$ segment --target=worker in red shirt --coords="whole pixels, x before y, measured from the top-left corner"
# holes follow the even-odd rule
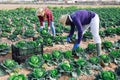
[[[36,12],[37,15],[39,19],[40,23],[40,31],[42,31],[42,30],[45,26],[45,21],[49,22],[48,23],[48,31],[49,33],[51,28],[52,32],[52,33],[54,37],[56,33],[55,30],[53,19],[53,15],[51,10],[46,7],[44,8],[38,8]]]

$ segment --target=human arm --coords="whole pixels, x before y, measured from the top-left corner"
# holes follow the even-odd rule
[[[44,27],[43,24],[44,20],[42,16],[38,16],[41,28],[42,27]]]
[[[70,35],[66,36],[71,38],[73,35],[75,30],[75,26],[72,22],[70,26],[71,28],[69,34]]]
[[[77,48],[78,46],[79,48],[79,45],[82,39],[82,34],[83,34],[81,21],[79,19],[75,19],[74,22],[74,23],[76,26],[78,31],[78,35],[75,43],[73,47],[73,50]]]

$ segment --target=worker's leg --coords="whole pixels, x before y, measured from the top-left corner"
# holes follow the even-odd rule
[[[52,32],[53,36],[57,35],[56,34],[54,23],[54,22],[51,21],[50,25]]]
[[[101,53],[101,39],[99,33],[99,16],[96,14],[94,18],[91,20],[90,24],[91,30],[94,40],[95,44],[96,42],[97,53],[98,57]]]

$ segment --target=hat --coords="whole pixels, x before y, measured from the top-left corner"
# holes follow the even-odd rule
[[[68,14],[64,14],[66,15],[62,15],[59,20],[59,22],[63,24],[63,26],[67,25],[65,24],[68,16]]]
[[[38,8],[36,12],[36,15],[39,16],[44,16],[44,8]]]

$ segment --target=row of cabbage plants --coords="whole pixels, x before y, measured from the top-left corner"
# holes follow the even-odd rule
[[[120,59],[120,47],[118,48],[111,47],[112,43],[108,41],[106,42],[104,42],[104,48],[111,48],[112,50],[107,54],[103,54],[98,57],[94,55],[93,56],[89,58],[88,55],[87,51],[92,51],[92,53],[93,55],[95,51],[92,49],[95,49],[94,44],[89,44],[87,48],[85,49],[79,47],[77,50],[73,51],[68,50],[66,51],[55,50],[51,53],[45,53],[42,55],[34,55],[26,59],[25,63],[21,64],[19,64],[15,61],[11,59],[7,59],[0,63],[1,75],[3,74],[12,73],[12,72],[16,74],[15,77],[18,77],[18,69],[23,67],[28,69],[32,71],[30,72],[32,73],[28,74],[28,80],[36,79],[37,80],[51,80],[55,79],[56,80],[63,75],[67,75],[76,78],[82,74],[88,75],[93,74],[91,70],[97,70],[102,72],[98,74],[101,75],[99,79],[102,78],[103,80],[107,79],[104,77],[110,78],[107,80],[111,80],[113,77],[113,80],[118,80],[115,78],[118,78],[114,72],[106,72],[105,71],[106,75],[102,75],[104,74],[104,71],[102,69],[103,65],[101,65],[101,61],[103,62],[104,66],[108,66],[110,63],[114,63],[118,65],[119,67]],[[49,67],[54,66],[55,66],[55,68],[51,70],[46,70],[47,66]],[[96,78],[99,76],[97,75],[95,76],[97,76]],[[77,57],[77,58],[75,57],[76,55]],[[113,76],[108,76],[111,75]],[[12,80],[11,78],[10,80]],[[120,46],[120,43],[119,44]]]

